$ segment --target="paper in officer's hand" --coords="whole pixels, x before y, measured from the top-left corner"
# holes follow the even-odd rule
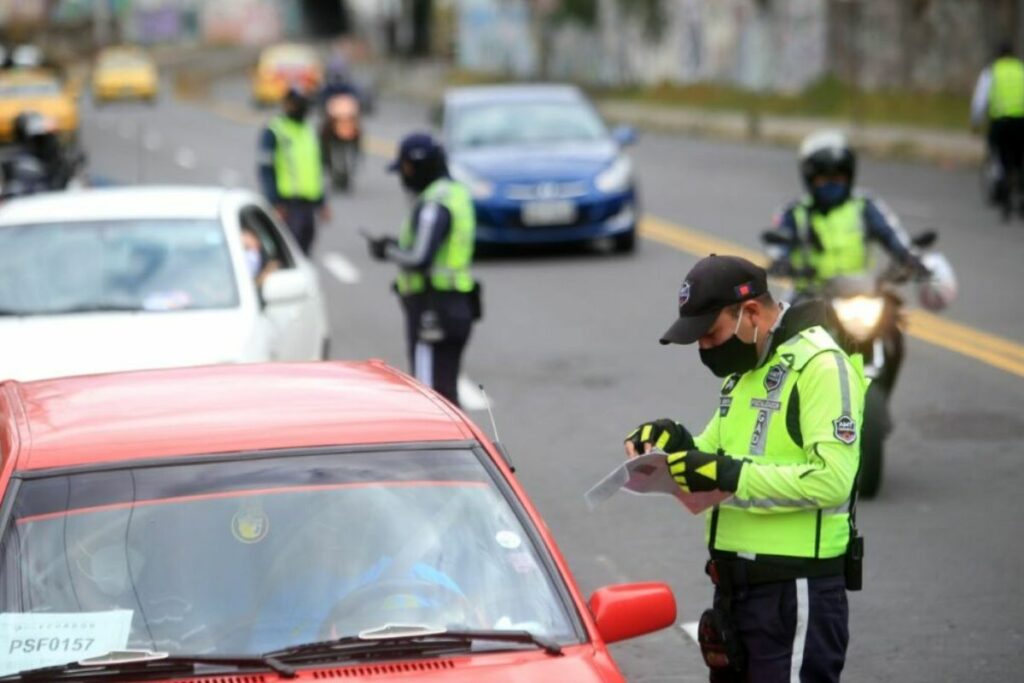
[[[667,464],[666,453],[659,451],[653,451],[626,461],[594,486],[585,495],[585,501],[591,510],[621,489],[634,494],[666,494],[675,497],[694,514],[698,514],[731,497],[731,493],[719,491],[685,493],[672,477]]]

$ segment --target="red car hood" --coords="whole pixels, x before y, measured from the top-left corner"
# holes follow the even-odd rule
[[[596,651],[590,644],[564,648],[562,656],[552,656],[536,651],[497,653],[465,657],[413,660],[321,668],[303,668],[295,680],[333,680],[382,682],[397,681],[435,681],[439,683],[477,683],[484,680],[489,683],[536,682],[567,683],[601,683],[620,682],[625,680],[606,651]],[[199,678],[175,679],[174,683],[244,683],[258,678],[250,673]],[[268,671],[259,675],[259,679],[266,682],[283,680]]]

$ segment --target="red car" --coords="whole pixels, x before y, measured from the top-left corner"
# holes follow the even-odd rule
[[[209,681],[237,683],[285,678],[468,681],[622,681],[605,644],[665,628],[675,622],[676,604],[667,585],[655,583],[602,587],[585,603],[553,541],[498,449],[464,415],[437,395],[381,362],[245,365],[138,372],[0,385],[0,680]]]

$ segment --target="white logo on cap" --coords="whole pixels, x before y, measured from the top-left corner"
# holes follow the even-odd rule
[[[689,301],[690,295],[691,286],[688,281],[684,281],[681,286],[679,292],[679,307],[681,308]]]

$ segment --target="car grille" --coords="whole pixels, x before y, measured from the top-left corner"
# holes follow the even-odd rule
[[[583,196],[587,193],[587,184],[582,181],[574,181],[570,182],[549,182],[529,184],[512,184],[507,186],[504,193],[507,198],[521,201],[555,199],[571,199]]]

